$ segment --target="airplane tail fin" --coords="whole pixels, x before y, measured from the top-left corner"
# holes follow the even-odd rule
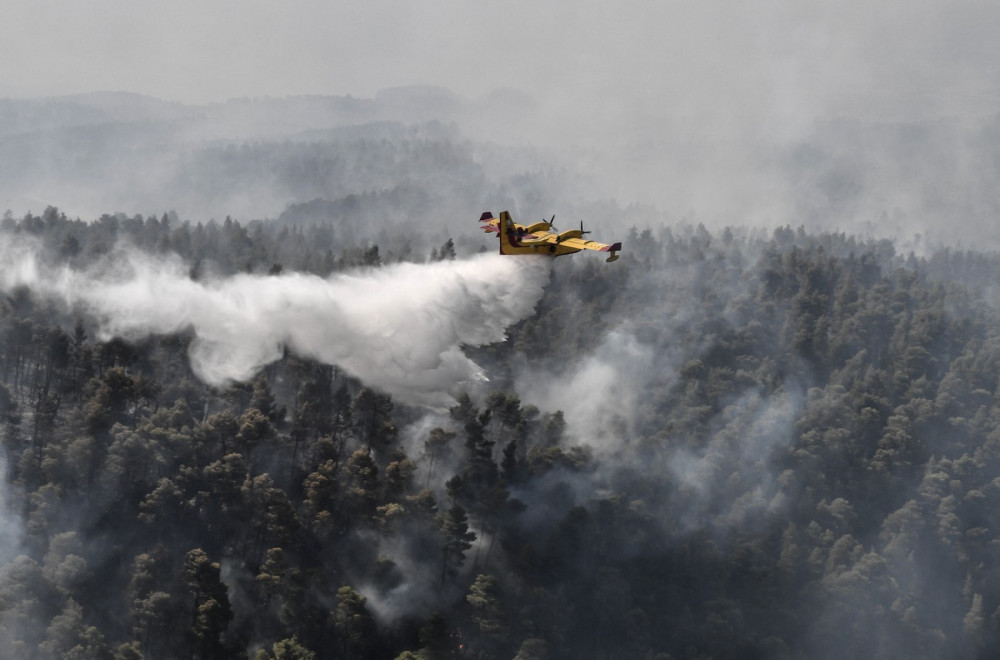
[[[509,211],[504,211],[500,213],[498,226],[500,241],[500,254],[514,254],[516,253],[512,248],[519,247],[519,238]]]
[[[480,218],[481,228],[487,233],[491,233],[495,232],[499,235],[500,241],[500,246],[499,250],[500,254],[514,254],[515,252],[512,248],[518,245],[519,239],[513,222],[509,212],[505,211],[501,212],[498,220],[491,212],[487,211],[482,213]]]

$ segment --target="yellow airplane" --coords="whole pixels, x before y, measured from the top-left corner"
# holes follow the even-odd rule
[[[527,226],[514,223],[508,211],[502,211],[498,220],[491,212],[484,212],[481,217],[482,229],[487,233],[498,233],[500,241],[500,254],[506,255],[527,254],[541,254],[555,256],[575,253],[585,249],[611,253],[606,262],[613,262],[619,258],[617,252],[621,250],[621,242],[609,245],[583,239],[583,235],[591,233],[583,230],[582,222],[579,230],[572,229],[556,233],[553,223],[555,215],[550,221],[543,221]]]

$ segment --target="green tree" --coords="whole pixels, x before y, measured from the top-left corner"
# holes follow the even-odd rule
[[[326,460],[304,479],[302,486],[304,491],[305,498],[303,503],[308,514],[307,524],[319,538],[326,539],[333,530],[334,514],[338,505],[338,494],[339,490],[336,477],[337,465],[334,460]]]
[[[372,389],[365,387],[360,390],[352,403],[352,416],[358,437],[366,446],[369,454],[373,448],[383,449],[395,440],[398,431],[392,421],[393,404],[391,398],[387,395],[379,393]]]
[[[240,423],[229,410],[224,410],[209,417],[198,429],[196,436],[199,441],[211,447],[218,446],[217,455],[225,455],[231,451],[237,434],[240,430]]]
[[[455,578],[465,559],[465,552],[472,547],[472,543],[476,538],[475,533],[469,531],[466,511],[459,505],[455,503],[446,513],[441,516],[440,525],[443,541],[441,548],[442,563],[441,576],[441,585],[449,577]]]
[[[434,474],[437,463],[447,457],[450,451],[449,445],[456,435],[455,433],[446,431],[440,427],[436,427],[429,432],[424,444],[425,455],[428,459],[427,476],[425,487],[429,486]]]
[[[514,660],[547,660],[549,656],[548,651],[548,644],[544,639],[532,638],[528,638],[523,641]]]
[[[317,656],[315,652],[302,645],[295,637],[283,639],[274,643],[270,652],[262,649],[255,655],[255,660],[315,660]]]
[[[253,391],[248,408],[259,410],[267,419],[273,423],[279,423],[282,419],[286,411],[278,406],[268,380],[264,374],[260,374],[253,384]]]
[[[254,450],[261,444],[274,439],[276,435],[276,430],[266,415],[256,408],[250,408],[240,417],[238,430],[235,437],[236,442],[246,456],[252,460]]]
[[[104,642],[103,637],[95,628],[85,626],[82,607],[73,599],[69,599],[61,613],[53,618],[46,631],[46,639],[37,647],[43,658],[78,659],[89,658],[110,660],[111,654],[110,650]]]
[[[500,581],[493,575],[480,574],[470,587],[466,600],[472,609],[471,618],[477,627],[485,652],[493,656],[498,656],[508,643],[510,632],[504,593]]]
[[[186,553],[180,581],[187,629],[185,635],[190,651],[200,657],[208,658],[221,657],[225,654],[225,632],[232,617],[227,587],[221,580],[221,569],[219,563],[211,561],[207,554],[201,549],[195,549]]]
[[[341,657],[348,658],[369,658],[375,649],[375,629],[374,622],[366,606],[367,599],[352,588],[346,585],[339,588],[337,592],[337,606],[331,617],[335,630],[340,641]]]
[[[243,488],[243,494],[249,514],[247,544],[243,554],[251,566],[258,566],[266,549],[273,547],[287,547],[292,543],[300,526],[294,507],[285,492],[276,486],[266,473],[245,481]]]
[[[370,520],[374,514],[379,498],[378,467],[367,449],[359,449],[353,453],[347,461],[343,471],[345,486],[344,495],[345,512],[350,522],[358,521],[363,522]]]

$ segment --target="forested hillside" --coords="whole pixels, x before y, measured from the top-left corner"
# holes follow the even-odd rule
[[[622,240],[627,250],[614,265],[585,254],[554,261],[549,283],[532,316],[510,328],[508,341],[468,351],[491,380],[461,393],[447,415],[407,406],[337,369],[288,353],[249,382],[216,389],[196,380],[186,360],[191,334],[151,336],[140,341],[96,340],[93,318],[22,288],[5,291],[0,310],[0,391],[5,465],[4,562],[0,570],[0,640],[17,658],[697,658],[988,657],[1000,633],[1000,480],[1000,323],[994,283],[1000,256],[952,250],[921,257],[897,253],[892,243],[837,234],[676,226],[656,232],[635,230]],[[3,232],[37,237],[49,259],[83,269],[124,240],[151,254],[177,253],[196,279],[246,272],[302,271],[322,275],[409,261],[469,258],[443,234],[422,237],[435,247],[354,245],[311,215],[289,223],[187,222],[175,217],[107,216],[87,224],[50,209],[41,216],[6,217]]]
[[[204,222],[229,216],[242,220],[284,217],[288,222],[328,220],[319,210],[336,206],[340,225],[365,241],[384,228],[401,229],[403,218],[429,222],[438,228],[459,218],[478,218],[484,198],[499,198],[513,207],[510,190],[517,187],[522,202],[544,201],[543,208],[574,198],[594,183],[577,174],[567,175],[542,148],[496,143],[493,136],[511,133],[510,118],[498,110],[499,104],[461,101],[445,89],[407,86],[383,91],[368,99],[331,96],[243,99],[194,107],[133,94],[103,93],[35,100],[0,99],[0,209],[41,212],[50,205],[90,219],[105,213],[159,213],[174,208],[182,217]],[[530,112],[530,100],[508,93],[503,100]]]
[[[920,251],[939,244],[997,245],[995,183],[1000,171],[1000,116],[879,121],[848,116],[819,121],[806,132],[764,132],[748,142],[745,135],[716,134],[696,119],[684,128],[645,123],[627,112],[609,129],[598,130],[572,114],[556,113],[525,93],[504,89],[479,98],[462,98],[443,88],[416,86],[381,90],[368,99],[349,96],[302,96],[233,99],[223,103],[188,105],[135,94],[98,93],[30,100],[0,99],[0,211],[11,209],[17,216],[55,206],[89,220],[107,213],[158,215],[169,208],[193,222],[274,219],[309,225],[336,217],[343,233],[387,247],[382,231],[399,232],[411,219],[442,232],[491,208],[532,214],[531,222],[552,214],[595,230],[659,227],[663,215],[716,227],[732,224],[804,226],[811,231],[846,230],[863,236],[890,237]],[[635,219],[594,212],[608,199],[647,206]]]

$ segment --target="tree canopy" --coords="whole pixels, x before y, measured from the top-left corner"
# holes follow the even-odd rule
[[[508,658],[987,657],[1000,641],[1000,482],[1000,312],[995,295],[1000,255],[946,249],[924,257],[897,253],[892,242],[782,228],[774,232],[680,226],[658,232],[633,230],[617,263],[559,259],[534,314],[510,328],[506,342],[466,350],[490,375],[489,385],[459,393],[448,415],[410,407],[336,369],[290,351],[246,383],[206,388],[187,366],[190,335],[98,340],[90,319],[15,287],[0,302],[0,423],[6,482],[3,525],[10,542],[0,570],[0,632],[6,649],[22,658]],[[84,268],[118,240],[176,252],[198,278],[208,260],[223,273],[299,270],[321,274],[400,259],[399,252],[340,250],[316,227],[218,222],[195,226],[166,218],[105,216],[93,223],[73,221],[53,209],[40,217],[6,218],[3,231],[32,234],[48,253]],[[430,260],[462,259],[461,245],[441,236]]]

